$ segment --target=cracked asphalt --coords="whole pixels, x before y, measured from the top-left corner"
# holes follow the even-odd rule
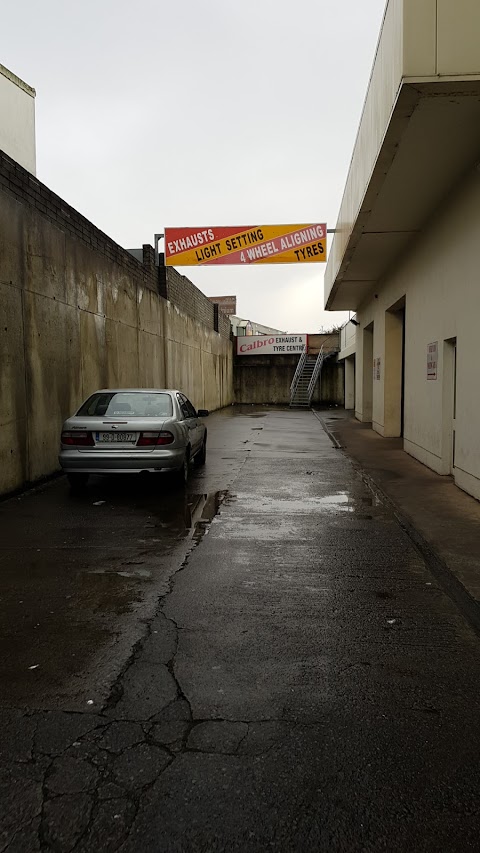
[[[94,853],[316,851],[436,851],[480,850],[479,639],[469,622],[438,584],[425,561],[389,509],[367,486],[347,455],[333,446],[313,412],[233,406],[209,417],[208,465],[193,472],[186,495],[164,480],[94,479],[83,495],[71,496],[63,477],[0,504],[0,853],[47,851]]]

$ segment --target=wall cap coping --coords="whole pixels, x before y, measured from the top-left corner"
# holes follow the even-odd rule
[[[16,85],[32,97],[35,98],[36,96],[36,90],[27,84],[20,78],[0,63],[0,74]]]

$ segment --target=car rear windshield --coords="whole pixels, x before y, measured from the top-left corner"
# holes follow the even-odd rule
[[[77,414],[78,416],[109,417],[121,416],[132,417],[167,417],[172,415],[173,411],[171,398],[168,394],[162,393],[121,392],[95,393],[82,405]]]

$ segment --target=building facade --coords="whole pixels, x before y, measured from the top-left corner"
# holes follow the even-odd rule
[[[331,310],[356,310],[355,373],[355,414],[383,436],[403,436],[404,450],[440,474],[451,474],[459,486],[480,500],[480,392],[477,335],[480,301],[480,5],[477,0],[389,0],[386,10],[325,279],[325,304]]]
[[[211,302],[218,305],[221,311],[228,316],[236,315],[237,305],[237,299],[236,295],[229,295],[227,296],[210,296],[208,297]]]
[[[35,90],[30,87],[2,65],[0,65],[0,149],[32,174],[36,175],[35,113]]]
[[[247,319],[234,315],[230,315],[230,319],[233,335],[236,337],[247,335],[267,335],[274,334],[279,335],[286,334],[286,332],[281,330],[275,329]]]
[[[341,327],[339,334],[339,340],[340,350],[338,354],[338,361],[343,362],[344,368],[344,407],[348,410],[355,410],[355,393],[356,379],[355,375],[356,359],[356,330],[358,321],[354,317]]]

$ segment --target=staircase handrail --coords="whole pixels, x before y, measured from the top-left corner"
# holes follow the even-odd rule
[[[307,345],[305,345],[302,352],[293,378],[291,383],[290,390],[290,399],[292,400],[294,396],[298,386],[300,378],[302,374],[304,365],[307,357]]]
[[[316,360],[315,365],[308,387],[308,399],[309,405],[314,393],[315,386],[323,364],[325,357],[324,350],[322,345],[320,349]]]

